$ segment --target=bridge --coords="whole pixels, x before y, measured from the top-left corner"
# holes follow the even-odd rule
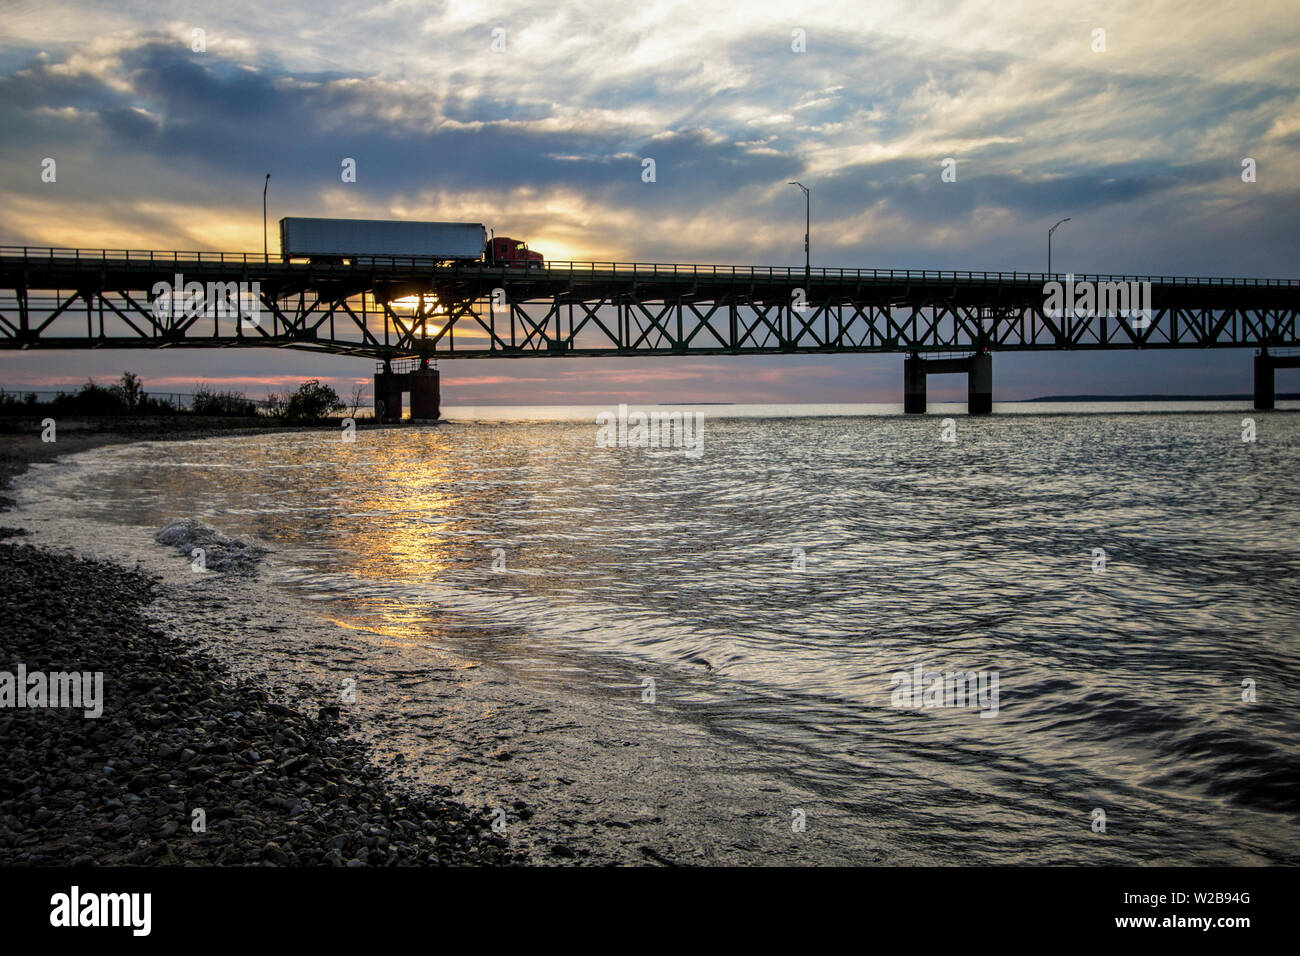
[[[382,363],[376,377],[376,410],[390,418],[410,391],[413,411],[437,414],[437,372],[428,365],[436,359],[871,353],[903,353],[905,411],[924,412],[926,375],[957,371],[968,374],[970,412],[987,413],[992,404],[992,354],[999,351],[1252,348],[1255,353],[1255,406],[1272,408],[1274,369],[1300,364],[1287,350],[1299,348],[1300,280],[879,269],[811,269],[663,263],[553,262],[536,269],[382,255],[331,262],[282,261],[261,254],[17,247],[0,247],[0,349],[86,349],[289,348],[370,358]],[[1146,283],[1149,311],[1140,318],[1104,309],[1053,308],[1045,291],[1048,282],[1099,287]],[[178,301],[166,291],[194,286],[199,297]],[[416,360],[406,371],[392,365],[403,358]]]

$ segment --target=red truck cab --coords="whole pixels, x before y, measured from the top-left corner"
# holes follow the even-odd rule
[[[541,268],[544,264],[543,254],[529,250],[525,242],[507,237],[494,237],[488,242],[487,253],[487,263],[522,268]]]

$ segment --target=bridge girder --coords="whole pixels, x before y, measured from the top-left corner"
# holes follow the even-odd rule
[[[1074,282],[1150,281],[1150,322],[1118,315],[1051,312],[1045,306],[1044,283],[1059,278],[1040,274],[874,270],[814,270],[808,289],[801,269],[568,262],[531,270],[386,259],[331,264],[283,263],[240,254],[133,253],[92,255],[75,250],[0,251],[0,349],[134,348],[289,348],[381,359],[402,357],[475,358],[801,354],[1275,347],[1300,347],[1300,281],[1078,276]],[[238,307],[232,314],[159,315],[152,291],[179,276],[186,282],[256,284],[257,322]]]

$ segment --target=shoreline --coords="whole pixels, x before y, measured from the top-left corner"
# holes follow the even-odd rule
[[[689,706],[673,702],[692,687],[713,694],[713,679],[696,664],[651,665],[618,656],[585,656],[560,666],[582,668],[582,679],[549,684],[456,646],[352,626],[279,589],[264,590],[276,552],[253,573],[192,575],[188,556],[155,543],[159,524],[63,523],[34,499],[6,523],[20,525],[46,553],[142,571],[160,585],[143,616],[167,641],[212,660],[280,703],[313,715],[321,702],[336,703],[340,680],[356,679],[356,697],[340,709],[350,738],[363,742],[391,792],[444,794],[466,806],[491,808],[515,861],[533,865],[768,865],[772,863],[842,864],[919,859],[908,850],[891,850],[875,838],[857,844],[802,840],[789,827],[789,807],[821,804],[818,792],[763,765],[758,755],[735,749]],[[675,690],[650,708],[642,700],[644,676],[651,672]],[[112,436],[89,435],[76,452],[119,441]],[[146,441],[165,437],[136,428],[131,437]],[[409,693],[389,693],[386,679],[411,688]],[[224,437],[215,428],[187,439]],[[418,672],[418,685],[405,683]]]
[[[363,742],[389,794],[435,794],[506,816],[473,824],[502,823],[517,862],[611,865],[963,865],[970,859],[962,847],[892,839],[861,813],[864,800],[847,801],[822,788],[816,774],[791,772],[743,722],[790,701],[790,695],[749,680],[743,668],[702,669],[695,659],[608,652],[595,641],[577,642],[536,607],[514,614],[499,592],[453,576],[439,586],[394,594],[418,620],[366,613],[333,578],[350,570],[339,549],[316,564],[295,535],[272,529],[263,540],[257,520],[222,517],[249,503],[253,514],[297,513],[301,500],[266,509],[257,498],[285,478],[230,489],[223,470],[272,463],[311,478],[317,462],[334,462],[337,436],[327,428],[314,435],[244,436],[170,448],[139,433],[145,444],[36,465],[14,488],[22,507],[5,523],[22,526],[44,552],[71,560],[37,595],[128,567],[160,584],[140,615],[159,633],[149,639],[212,661],[266,696],[238,709],[264,728],[279,719],[264,702],[286,705],[306,721],[351,681],[357,693],[343,705],[335,736]],[[260,542],[270,549],[253,573],[192,574],[188,550],[158,547],[157,530],[176,516],[212,522],[239,542]],[[1243,815],[1238,836],[1189,846],[1187,860],[1280,862],[1252,818]],[[418,433],[379,436],[360,466],[425,447]],[[1100,863],[1147,863],[1164,859],[1159,848],[1086,850]],[[371,863],[371,834],[352,832],[345,862]],[[92,620],[118,599],[109,592],[101,603],[61,612],[56,621]],[[860,788],[888,805],[898,790],[891,781],[866,778]],[[454,435],[449,462],[472,456],[482,435]],[[253,863],[284,848],[237,843],[243,856],[219,861]],[[1024,852],[1033,863],[1060,864],[1063,851],[1051,842]],[[792,807],[818,823],[815,840],[791,830]],[[45,764],[25,757],[29,771],[12,775],[36,787]],[[12,786],[0,791],[0,826],[11,813]],[[273,738],[215,756],[228,757],[275,746]],[[645,704],[645,677],[657,680],[659,696]],[[53,747],[56,762],[85,758]],[[151,754],[152,774],[174,773]],[[991,847],[982,856],[998,863],[1005,852]],[[330,498],[322,514],[351,505]],[[662,619],[641,617],[640,626],[654,629]],[[173,708],[143,715],[168,721]],[[245,760],[220,764],[246,773]],[[56,793],[68,785],[50,782],[43,792]],[[291,810],[303,793],[283,795]],[[868,715],[854,726],[881,727]],[[178,466],[188,478],[169,486]],[[99,825],[111,837],[113,816]],[[319,809],[308,783],[309,810]]]
[[[41,418],[18,416],[0,416],[0,514],[12,510],[14,503],[7,493],[13,479],[26,472],[30,465],[111,445],[145,441],[181,441],[248,434],[267,434],[332,429],[333,425],[289,425],[251,418],[179,416],[90,418],[66,419],[58,423],[57,440],[48,443],[41,440]],[[381,427],[364,420],[357,423],[359,429]]]
[[[0,865],[519,865],[528,858],[493,830],[489,812],[468,808],[437,786],[405,792],[380,769],[369,746],[356,739],[329,706],[315,716],[273,701],[257,681],[240,678],[217,656],[161,632],[141,613],[157,594],[158,580],[113,563],[90,560],[23,543],[21,529],[0,528],[0,577],[9,599],[7,622],[0,630],[0,671],[21,664],[28,673],[102,672],[103,714],[93,719],[77,708],[32,707],[0,709],[0,745],[7,753],[0,797]],[[42,444],[38,430],[18,433],[11,418],[0,429],[0,526],[13,502],[3,495],[12,479],[33,463],[123,442],[191,439],[243,433],[306,430],[248,423],[137,420],[61,423],[58,442]]]

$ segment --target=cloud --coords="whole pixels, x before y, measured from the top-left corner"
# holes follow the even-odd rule
[[[1167,0],[1121,11],[1099,2],[1045,10],[1039,4],[962,0],[921,5],[883,0],[846,17],[838,4],[647,2],[605,11],[567,1],[510,11],[473,2],[260,4],[237,0],[160,17],[153,5],[129,0],[110,6],[56,1],[7,7],[7,39],[0,41],[0,192],[2,242],[106,247],[259,249],[263,174],[271,171],[270,216],[304,214],[481,221],[556,258],[791,265],[802,260],[802,197],[788,179],[812,185],[814,262],[843,267],[1042,268],[1047,225],[1067,214],[1073,220],[1057,237],[1059,260],[1076,271],[1289,275],[1300,250],[1292,213],[1300,196],[1292,171],[1300,157],[1300,30],[1286,3],[1262,2],[1228,15]],[[510,364],[500,372],[528,396],[534,366]],[[1259,182],[1241,183],[1239,162],[1248,155],[1259,162]],[[44,157],[58,160],[58,182],[39,180]],[[344,157],[357,160],[357,183],[339,180]],[[956,159],[957,182],[942,182],[940,160]],[[1106,29],[1107,52],[1092,52],[1092,30]],[[793,29],[806,31],[807,53],[790,49]],[[656,182],[642,182],[642,158],[655,159]],[[205,30],[207,52],[191,50],[193,29]],[[496,28],[505,29],[505,51],[491,52]],[[731,370],[733,389],[749,389],[742,373]]]

